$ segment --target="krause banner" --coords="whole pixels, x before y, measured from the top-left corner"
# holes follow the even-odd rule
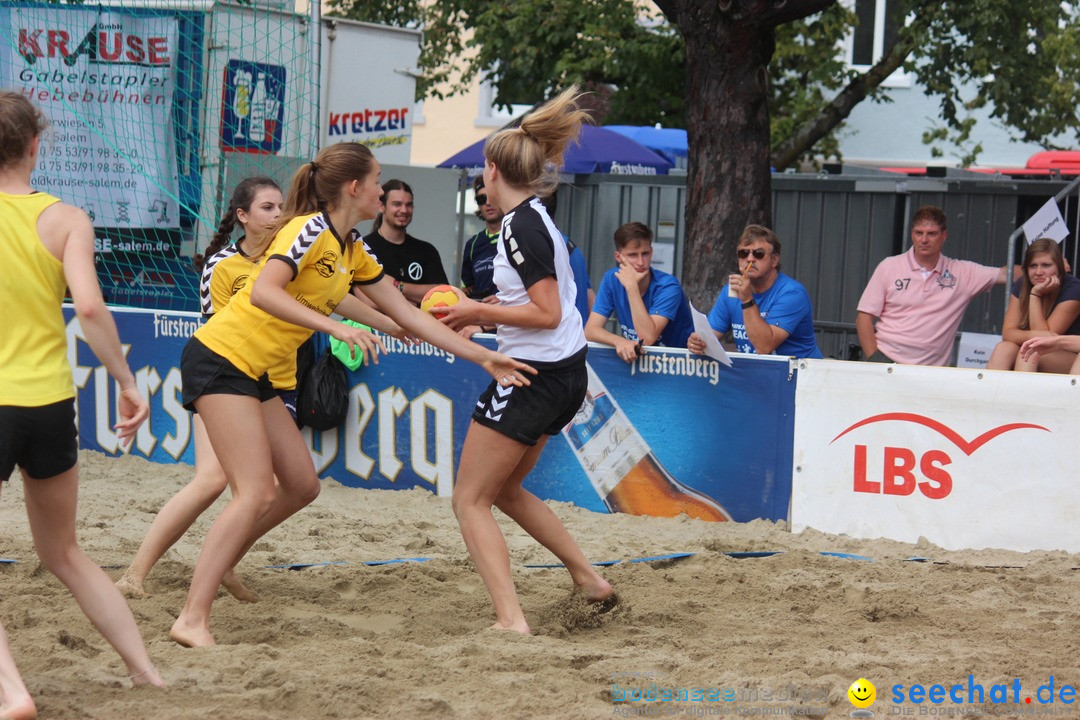
[[[588,355],[593,372],[589,400],[566,433],[552,438],[525,486],[544,499],[567,501],[602,513],[612,508],[671,515],[671,508],[704,516],[707,507],[719,506],[719,514],[737,521],[786,518],[789,503],[795,384],[789,360],[736,355],[732,369],[681,350],[652,349],[629,366],[606,347],[592,347]],[[350,410],[342,427],[319,433],[304,429],[319,474],[354,487],[400,489],[418,486],[446,497],[452,492],[455,471],[476,399],[491,379],[480,368],[430,345],[407,346],[391,338],[383,338],[390,351],[378,363],[350,374]],[[184,345],[203,320],[195,313],[113,310],[140,388],[151,400],[151,420],[138,431],[131,453],[159,462],[194,462],[190,414],[180,406],[179,356]],[[69,354],[78,388],[80,446],[112,454],[121,452],[113,430],[117,389],[82,338],[81,328],[67,307]]]
[[[8,5],[0,11],[0,86],[20,93],[39,106],[50,122],[52,130],[44,136],[31,185],[86,210],[97,228],[179,228],[176,156],[172,117],[178,35],[176,18],[101,8],[78,9],[68,6]]]
[[[947,549],[982,548],[1080,550],[1080,529],[1076,526],[1080,503],[1075,487],[1076,457],[1068,451],[1080,436],[1080,424],[1076,412],[1080,394],[1073,377],[1062,375],[807,360],[799,361],[794,447],[792,530],[808,528],[866,538],[884,537],[912,543],[923,537]]]

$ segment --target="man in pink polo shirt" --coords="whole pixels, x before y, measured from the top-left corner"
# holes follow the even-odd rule
[[[944,256],[941,251],[947,237],[946,216],[939,207],[923,206],[913,217],[911,233],[912,247],[905,253],[887,258],[878,265],[858,304],[856,328],[864,356],[868,361],[938,366],[950,365],[955,335],[970,300],[997,284],[1004,284],[1009,275],[1006,267],[995,268]]]

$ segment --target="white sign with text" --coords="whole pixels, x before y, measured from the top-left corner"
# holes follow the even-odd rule
[[[1080,390],[1071,376],[1042,373],[999,372],[898,365],[859,364],[825,360],[799,360],[793,454],[792,528],[795,532],[810,527],[824,532],[916,542],[922,537],[946,549],[985,548],[1080,551],[1080,497],[1075,493],[1073,443],[1080,434],[1080,419],[1075,412]]]

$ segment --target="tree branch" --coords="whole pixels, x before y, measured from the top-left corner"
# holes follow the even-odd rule
[[[775,27],[779,25],[801,19],[832,6],[837,0],[785,0],[773,0],[771,9],[763,12],[760,16],[763,23]]]
[[[673,25],[675,25],[675,18],[678,8],[678,3],[673,0],[654,0],[654,3]]]
[[[848,117],[856,105],[903,64],[916,45],[916,33],[910,33],[901,39],[867,72],[857,76],[816,116],[800,128],[787,140],[779,145],[772,154],[771,164],[778,170],[783,170]]]

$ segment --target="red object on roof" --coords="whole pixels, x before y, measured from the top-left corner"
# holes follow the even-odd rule
[[[1047,151],[1036,153],[1030,157],[1023,168],[993,167],[985,167],[963,168],[968,172],[990,175],[1000,175],[1019,179],[1026,178],[1034,179],[1038,178],[1069,177],[1080,175],[1080,150],[1075,151]],[[926,167],[880,167],[881,170],[917,177],[929,175]]]
[[[1080,169],[1080,151],[1043,151],[1030,156],[1026,164],[1026,168],[1031,169]]]

